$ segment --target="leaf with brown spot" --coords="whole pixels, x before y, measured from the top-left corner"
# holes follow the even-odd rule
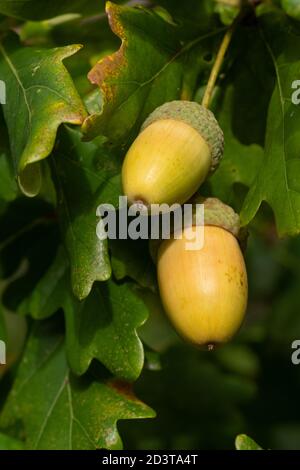
[[[122,443],[117,428],[117,421],[121,419],[133,419],[154,417],[154,412],[132,394],[128,392],[128,386],[123,384],[121,388],[114,379],[106,380],[96,379],[88,375],[78,379],[70,372],[66,359],[63,340],[58,328],[53,322],[45,321],[36,323],[29,340],[12,389],[1,415],[0,424],[2,429],[10,428],[21,421],[24,426],[25,443],[26,449],[53,450],[94,450],[99,448],[116,449],[122,448]]]
[[[144,364],[144,349],[137,332],[146,321],[148,317],[148,307],[140,297],[139,291],[130,283],[117,284],[113,279],[109,281],[96,283],[91,292],[85,300],[79,301],[73,294],[71,290],[67,261],[65,251],[61,248],[58,252],[55,260],[46,273],[35,286],[31,295],[24,300],[18,309],[20,314],[30,314],[34,319],[41,320],[55,314],[61,307],[64,311],[65,317],[66,343],[66,352],[69,364],[73,372],[77,375],[84,375],[94,360],[98,360],[115,376],[122,380],[133,381],[139,377]]]
[[[128,142],[151,111],[164,102],[180,98],[184,91],[185,98],[192,97],[195,87],[196,77],[211,66],[205,59],[206,53],[211,52],[212,40],[220,31],[215,30],[205,33],[188,43],[182,45],[179,28],[165,20],[154,11],[139,7],[120,6],[107,1],[106,9],[111,29],[121,40],[121,45],[118,51],[106,57],[98,62],[89,73],[88,77],[92,84],[99,86],[103,96],[103,107],[102,112],[93,114],[86,119],[82,127],[87,140],[91,139],[100,134],[105,135],[111,141],[120,145]],[[188,86],[185,80],[188,76]]]

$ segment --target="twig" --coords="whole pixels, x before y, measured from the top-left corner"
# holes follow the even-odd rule
[[[245,14],[245,10],[241,10],[241,11],[228,29],[225,35],[219,48],[217,56],[210,75],[204,95],[202,101],[202,105],[207,108],[209,108],[214,88],[222,66],[224,59],[226,53],[231,41],[233,35],[237,26]]]

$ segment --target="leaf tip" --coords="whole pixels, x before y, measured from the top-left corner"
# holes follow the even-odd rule
[[[39,163],[31,163],[33,164],[26,165],[20,172],[17,178],[18,184],[22,192],[25,196],[33,198],[38,195],[41,189],[42,183],[42,177],[40,165]]]
[[[236,450],[262,450],[262,449],[255,441],[245,434],[240,434],[236,436],[235,442],[235,446]]]
[[[84,47],[82,44],[74,44],[66,46],[59,48],[58,47],[58,51],[60,48],[61,53],[60,56],[61,60],[62,60],[71,56],[75,54]]]

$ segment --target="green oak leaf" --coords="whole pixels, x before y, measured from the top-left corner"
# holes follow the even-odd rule
[[[236,450],[263,450],[255,441],[248,436],[244,434],[241,434],[236,437],[235,444]]]
[[[248,188],[251,187],[263,160],[264,154],[263,150],[268,107],[274,84],[272,64],[264,47],[263,41],[255,28],[245,31],[241,27],[236,33],[232,47],[233,62],[222,85],[218,87],[213,103],[213,107],[225,137],[224,154],[218,169],[209,180],[212,194],[229,204],[234,204],[234,187],[237,182]],[[248,86],[251,80],[251,87]],[[257,96],[261,97],[257,101]],[[256,102],[254,107],[252,102]],[[237,209],[240,209],[241,203]]]
[[[89,9],[93,8],[95,11],[97,6],[100,8],[98,0],[64,0],[63,2],[60,0],[17,0],[0,0],[0,13],[5,15],[23,19],[38,20],[52,18],[52,17],[67,13],[80,13],[86,5],[90,4]]]
[[[68,261],[64,250],[60,248],[54,261],[46,273],[37,284],[30,296],[23,301],[19,309],[19,313],[30,314],[33,318],[41,320],[53,315],[58,309],[63,308],[66,322],[66,348],[68,360],[72,370],[76,375],[81,375],[87,371],[93,359],[97,359],[101,362],[115,375],[120,378],[131,381],[137,379],[143,366],[144,356],[143,348],[136,331],[146,320],[148,316],[148,308],[135,291],[131,283],[118,284],[112,280],[95,284],[89,296],[81,302],[74,296],[71,290],[69,279]]]
[[[6,103],[3,107],[3,111],[8,130],[12,157],[16,176],[18,176],[20,187],[27,196],[34,196],[40,191],[41,183],[41,170],[39,162],[47,157],[52,152],[58,127],[63,123],[70,123],[80,125],[86,116],[85,108],[62,61],[79,50],[81,46],[75,45],[51,49],[41,49],[33,47],[21,47],[15,36],[11,35],[0,44],[0,77],[6,84]]]
[[[87,297],[91,290],[93,284],[96,280],[103,281],[108,279],[111,274],[111,270],[108,252],[107,240],[101,240],[97,237],[96,230],[99,219],[96,215],[97,207],[102,203],[111,203],[117,208],[121,192],[120,171],[120,164],[117,158],[112,158],[109,152],[101,144],[81,142],[81,134],[76,130],[64,128],[59,139],[59,145],[55,152],[52,162],[53,173],[58,195],[58,202],[59,218],[64,241],[70,260],[73,291],[80,300]]]
[[[24,427],[26,449],[56,450],[92,450],[101,448],[120,449],[122,444],[116,425],[118,420],[123,419],[150,418],[154,416],[154,412],[134,396],[129,385],[115,379],[97,380],[87,375],[79,379],[70,372],[65,356],[63,338],[57,331],[56,325],[48,321],[36,324],[30,337],[12,389],[0,417],[0,427],[8,432],[15,424],[22,422]]]
[[[66,343],[68,359],[72,370],[79,375],[83,374],[88,368],[92,360],[96,358],[106,366],[117,377],[130,381],[136,380],[140,374],[143,366],[144,358],[143,347],[136,330],[147,320],[148,311],[144,303],[134,292],[133,285],[129,283],[119,285],[112,281],[104,283],[97,283],[88,298],[83,302],[79,302],[73,297],[69,295],[65,298],[63,306],[66,320]]]
[[[299,183],[300,169],[299,146],[300,106],[292,103],[293,83],[299,76],[300,64],[298,51],[300,47],[300,36],[293,31],[286,16],[282,13],[271,14],[261,17],[261,32],[266,48],[273,63],[274,71],[276,75],[276,83],[269,107],[266,133],[265,156],[256,178],[245,200],[241,214],[242,223],[247,224],[254,217],[262,202],[266,201],[273,208],[279,235],[297,235],[300,231],[300,187]]]
[[[166,21],[157,13],[148,9],[120,6],[107,2],[106,9],[111,29],[122,41],[120,49],[112,55],[107,56],[101,60],[93,67],[88,76],[91,83],[100,87],[103,100],[103,109],[101,113],[94,113],[86,119],[82,127],[87,139],[91,139],[100,134],[105,135],[110,141],[119,145],[124,145],[128,143],[143,121],[156,107],[167,101],[181,98],[188,99],[192,96],[197,76],[212,66],[206,57],[212,46],[211,41],[220,31],[215,29],[209,33],[204,33],[182,46],[180,39],[180,29]]]

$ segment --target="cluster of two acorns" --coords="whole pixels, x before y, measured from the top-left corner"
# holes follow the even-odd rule
[[[215,198],[207,198],[204,202],[204,226],[183,227],[181,236],[160,242],[157,255],[157,274],[161,299],[165,310],[171,322],[179,334],[193,344],[211,349],[216,345],[227,342],[239,330],[245,314],[248,290],[246,268],[238,239],[240,230],[238,215],[231,208]],[[212,112],[196,102],[182,101],[172,101],[157,108],[145,121],[138,136],[131,146],[125,158],[122,171],[122,180],[124,193],[128,198],[129,203],[138,203],[149,207],[153,204],[184,204],[196,193],[203,182],[216,168],[223,154],[224,140],[223,133]],[[204,245],[197,250],[186,250],[187,240],[191,238],[186,231],[191,230],[204,230]]]

